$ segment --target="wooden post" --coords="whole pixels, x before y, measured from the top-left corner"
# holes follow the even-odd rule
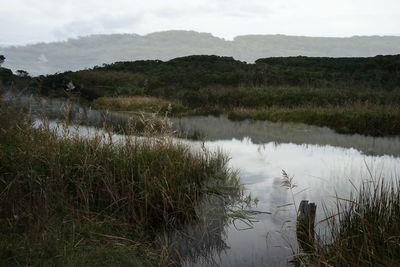
[[[302,200],[299,209],[297,217],[297,224],[296,228],[297,238],[300,248],[305,252],[312,252],[314,249],[314,231],[316,211],[316,207],[315,203],[310,203],[306,200]]]

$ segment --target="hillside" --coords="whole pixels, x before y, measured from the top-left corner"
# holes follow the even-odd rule
[[[240,61],[253,62],[259,58],[282,56],[295,56],[299,55],[321,57],[366,57],[380,55],[400,54],[400,37],[387,36],[382,38],[377,36],[342,38],[287,36],[283,35],[253,35],[239,36],[230,41],[215,37],[210,34],[191,31],[165,31],[146,35],[128,34],[95,35],[59,42],[34,44],[25,46],[9,47],[0,47],[0,54],[4,54],[7,59],[4,66],[13,70],[21,69],[26,70],[33,75],[46,74],[88,68],[105,63],[110,63],[118,61],[129,61],[145,59],[152,59],[169,60],[173,58],[190,55],[208,55],[231,56]]]

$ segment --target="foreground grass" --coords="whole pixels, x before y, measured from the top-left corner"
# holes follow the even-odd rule
[[[125,265],[141,266],[154,265],[166,265],[172,262],[162,245],[155,242],[157,236],[164,231],[176,229],[183,225],[197,220],[196,207],[201,198],[210,191],[221,195],[228,190],[236,193],[239,188],[237,176],[226,167],[227,159],[221,154],[204,151],[192,152],[187,145],[173,143],[171,138],[163,136],[140,139],[129,136],[120,144],[99,135],[88,138],[83,138],[77,135],[59,134],[45,125],[39,129],[32,127],[32,120],[19,110],[2,103],[0,110],[0,200],[2,204],[0,208],[0,266],[19,265],[50,266],[58,265],[71,266],[87,265],[96,266]]]
[[[267,120],[275,122],[287,122],[302,123],[324,127],[328,127],[335,130],[340,133],[352,134],[356,133],[375,136],[398,135],[400,132],[400,106],[383,106],[367,104],[355,104],[353,105],[322,107],[316,107],[310,106],[290,108],[275,106],[269,108],[257,109],[234,109],[229,112],[229,118],[235,120],[247,119],[249,118],[257,120]]]
[[[400,185],[398,181],[390,182],[380,181],[370,182],[363,185],[358,192],[358,196],[352,199],[346,200],[344,204],[338,203],[338,212],[334,215],[330,221],[329,229],[332,240],[318,243],[314,254],[311,255],[309,264],[316,266],[400,266],[400,226],[398,222],[400,221]]]

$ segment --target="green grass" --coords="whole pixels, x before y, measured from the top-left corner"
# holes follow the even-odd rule
[[[328,127],[333,129],[340,133],[352,134],[357,133],[368,135],[377,136],[398,135],[400,132],[400,108],[397,106],[382,106],[367,104],[354,104],[354,105],[323,107],[306,106],[304,107],[289,108],[274,106],[269,108],[257,109],[234,109],[229,112],[229,118],[235,120],[239,120],[251,118],[257,120],[267,120],[275,122],[287,122],[302,123],[324,127]]]
[[[155,237],[164,231],[175,229],[197,220],[196,206],[209,190],[222,194],[228,191],[235,195],[240,189],[236,174],[227,168],[227,158],[219,152],[193,151],[186,145],[172,142],[172,137],[163,135],[141,139],[128,136],[122,143],[112,142],[106,137],[99,135],[87,138],[57,134],[54,130],[45,125],[38,129],[33,127],[30,117],[14,107],[1,103],[0,116],[0,200],[2,204],[0,208],[1,237],[0,246],[0,265],[33,265],[37,266],[56,265],[74,266],[79,265],[127,265],[131,263],[153,265],[164,261],[155,242]]]
[[[302,123],[331,128],[340,133],[353,134],[360,134],[376,136],[400,135],[400,110],[399,106],[400,96],[397,92],[362,90],[357,91],[333,89],[319,89],[288,87],[270,87],[266,88],[230,88],[201,89],[197,92],[193,92],[185,98],[174,101],[169,101],[151,97],[102,97],[93,101],[93,107],[117,111],[157,112],[161,114],[170,110],[174,116],[197,115],[217,115],[225,113],[233,120],[251,119],[260,120],[267,120],[275,122],[287,122]]]
[[[390,182],[383,180],[377,181],[369,181],[360,188],[357,196],[347,200],[338,200],[337,211],[331,218],[328,230],[331,240],[321,241],[317,244],[315,252],[310,257],[312,265],[317,266],[400,266],[400,227],[399,223],[400,219],[400,185],[398,180]]]

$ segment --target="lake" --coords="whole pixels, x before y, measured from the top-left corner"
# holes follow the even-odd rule
[[[308,200],[317,204],[317,222],[327,217],[326,208],[329,212],[335,208],[337,196],[346,199],[356,192],[360,184],[383,178],[388,180],[400,178],[400,137],[370,137],[359,135],[344,135],[336,133],[330,129],[298,124],[276,123],[246,120],[237,122],[231,121],[225,116],[202,116],[172,119],[173,127],[182,136],[196,136],[203,140],[176,139],[176,141],[187,143],[195,149],[199,149],[202,145],[211,150],[223,150],[230,158],[229,166],[237,170],[247,193],[258,203],[247,209],[272,212],[255,216],[251,226],[239,221],[225,220],[219,227],[218,236],[207,240],[198,241],[205,228],[193,226],[186,232],[186,239],[179,235],[171,234],[171,240],[182,255],[189,255],[186,261],[188,266],[202,266],[206,265],[225,266],[287,266],[289,258],[297,249],[294,227],[297,207],[301,200]],[[106,113],[74,104],[69,108],[73,121],[91,125],[99,124],[106,115],[117,123],[130,118],[130,113]],[[39,100],[25,99],[22,103],[28,103],[36,114],[43,113],[54,119],[61,117],[63,101],[55,100]],[[283,169],[297,186],[292,190],[282,187],[282,173]],[[90,134],[98,130],[90,126],[81,126],[80,134]],[[324,223],[319,223],[316,230],[323,236],[325,228]],[[204,208],[208,205],[219,205],[217,199],[208,201]],[[201,252],[192,251],[196,245]],[[114,138],[122,138],[116,133]]]

